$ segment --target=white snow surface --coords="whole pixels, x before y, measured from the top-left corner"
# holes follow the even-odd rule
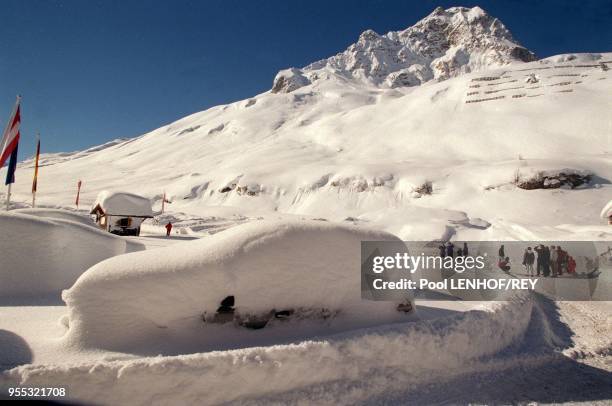
[[[115,404],[225,403],[384,404],[477,403],[481,404],[592,402],[610,403],[610,302],[584,304],[553,302],[535,295],[466,309],[466,302],[445,302],[446,308],[417,302],[419,319],[402,322],[379,310],[382,325],[371,326],[372,307],[364,308],[365,324],[353,318],[338,327],[352,329],[335,335],[333,325],[310,323],[250,331],[233,326],[207,326],[199,317],[221,299],[211,286],[233,289],[237,302],[262,309],[279,302],[278,290],[290,285],[262,286],[281,269],[291,269],[291,278],[312,290],[315,281],[325,282],[321,260],[349,254],[349,244],[380,228],[404,240],[611,240],[612,230],[600,217],[612,194],[610,148],[612,76],[612,53],[565,54],[523,64],[532,54],[520,47],[501,23],[477,8],[439,9],[410,29],[381,36],[368,30],[343,53],[300,69],[281,70],[275,81],[279,89],[196,113],[136,138],[116,140],[74,153],[42,154],[37,201],[47,207],[70,207],[74,201],[76,174],[84,181],[80,201],[90,206],[100,190],[128,190],[150,200],[158,211],[164,191],[169,200],[164,215],[142,228],[150,236],[134,239],[155,251],[114,256],[131,250],[129,241],[71,221],[68,214],[16,213],[0,215],[1,283],[31,301],[39,294],[66,288],[93,264],[65,294],[70,313],[56,323],[61,307],[0,307],[0,346],[0,367],[13,368],[0,374],[0,386],[68,386],[72,399]],[[562,171],[593,176],[590,183],[576,188],[522,190],[513,181]],[[292,303],[339,303],[330,288],[344,293],[343,311],[350,316],[354,281],[319,286],[312,292],[291,287]],[[33,160],[18,164],[13,198],[17,207],[28,203]],[[305,226],[261,232],[269,220],[304,221]],[[304,238],[319,254],[312,263],[301,248]],[[274,269],[262,256],[264,251],[283,260],[282,268]],[[159,238],[166,221],[176,224],[172,236]],[[324,244],[332,236],[347,245],[336,253],[336,244]],[[344,278],[346,267],[337,267],[328,275]],[[363,231],[340,231],[342,221]],[[262,236],[257,250],[247,236]],[[536,75],[539,83],[525,83],[527,76]],[[315,278],[295,270],[309,267]]]
[[[463,373],[479,369],[478,359],[497,352],[517,341],[525,334],[532,312],[532,300],[527,297],[516,297],[507,302],[491,303],[487,307],[438,320],[401,323],[308,340],[292,344],[185,355],[99,362],[60,366],[23,366],[8,371],[0,381],[3,387],[17,384],[31,386],[68,384],[71,398],[87,402],[103,399],[105,404],[134,405],[179,403],[184,404],[218,404],[269,396],[281,403],[303,401],[327,404],[340,402],[346,404],[405,388],[406,382],[416,385],[436,382],[436,377]],[[555,339],[551,334],[546,334],[547,339]]]
[[[76,212],[63,209],[49,208],[21,208],[19,209],[15,209],[10,212],[15,213],[20,213],[45,218],[65,220],[76,222],[93,227],[98,228],[94,221],[88,216],[84,216],[83,214]]]
[[[292,337],[304,337],[303,326],[287,323],[283,326],[271,326],[257,332],[232,326],[203,323],[202,314],[214,314],[224,297],[235,295],[237,314],[263,315],[273,310],[324,309],[340,313],[327,322],[312,320],[313,327],[320,333],[407,320],[409,316],[396,310],[397,303],[361,300],[360,259],[361,241],[401,241],[388,233],[319,221],[255,221],[207,238],[159,249],[114,257],[95,265],[80,277],[74,285],[62,295],[69,309],[69,329],[66,338],[75,346],[141,352],[147,347],[164,348],[178,351],[183,345],[200,350],[223,349],[238,346],[253,346],[260,340],[286,340],[288,334]]]
[[[612,217],[612,200],[610,200],[603,208],[600,214],[600,217],[604,219],[608,219],[611,215]]]
[[[93,204],[92,209],[99,205],[104,211],[108,215],[145,216],[153,216],[153,213],[150,200],[144,197],[131,193],[105,190],[99,193]]]
[[[553,234],[567,237],[584,225],[590,226],[570,238],[589,239],[609,236],[609,228],[603,228],[598,214],[611,197],[610,145],[612,70],[603,72],[597,65],[612,58],[610,53],[566,56],[561,63],[553,58],[537,62],[514,64],[498,70],[468,74],[437,83],[429,83],[406,90],[391,90],[334,78],[305,86],[290,93],[264,93],[253,98],[197,113],[139,137],[72,154],[43,154],[38,202],[51,206],[70,206],[74,199],[74,172],[84,179],[81,201],[92,205],[99,190],[121,188],[149,198],[159,211],[164,190],[170,202],[165,210],[206,217],[212,206],[228,206],[255,213],[283,212],[341,221],[349,217],[396,234],[403,239],[430,239],[450,235],[502,239],[547,238]],[[511,184],[518,170],[521,176],[564,169],[594,173],[593,183],[581,189],[522,190]],[[13,199],[29,202],[29,183],[18,180],[31,178],[31,159],[19,164]],[[457,226],[457,221],[467,224],[470,218],[479,218],[492,225],[484,229]],[[542,79],[536,86],[527,86],[522,79],[535,71]],[[426,180],[432,183],[433,193],[427,196],[415,192]],[[492,77],[500,79],[489,81],[478,80]],[[501,96],[505,98],[472,102]]]
[[[4,302],[10,298],[33,298],[43,296],[49,296],[58,299],[61,291],[71,286],[83,272],[93,265],[107,258],[135,250],[142,249],[140,244],[109,234],[78,222],[65,219],[73,217],[69,211],[59,215],[59,211],[51,212],[56,218],[45,218],[40,216],[44,210],[33,209],[38,215],[25,214],[18,211],[12,212],[0,212],[0,245],[2,252],[0,263],[0,296]]]

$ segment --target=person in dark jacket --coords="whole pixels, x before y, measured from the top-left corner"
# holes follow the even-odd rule
[[[551,254],[550,250],[548,246],[543,246],[543,262],[544,260],[543,267],[543,273],[545,277],[549,277],[551,272],[551,267],[550,269],[551,261]]]
[[[504,259],[505,257],[505,251],[503,243],[499,248],[498,255],[500,259]]]
[[[536,266],[537,276],[539,276],[543,274],[544,266],[544,250],[542,245],[541,244],[533,248],[536,254],[537,252],[537,264]]]
[[[532,277],[534,276],[534,272],[533,265],[535,261],[535,255],[530,246],[525,251],[522,264],[524,265],[528,276]]]
[[[446,245],[446,256],[453,257],[454,255],[454,246],[451,242],[447,242]]]
[[[463,254],[464,256],[468,256],[469,255],[468,246],[466,242],[464,242],[463,245]]]
[[[446,249],[444,245],[442,243],[439,247],[439,256],[443,258],[445,257],[446,253]]]

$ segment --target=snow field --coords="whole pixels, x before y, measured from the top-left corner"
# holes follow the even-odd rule
[[[473,204],[448,193],[455,184],[466,192],[479,191],[478,198],[494,209],[500,201],[481,192],[484,187],[509,184],[520,165],[526,165],[523,175],[548,170],[568,169],[593,172],[603,189],[609,190],[609,146],[611,73],[587,65],[610,59],[610,53],[553,59],[525,64],[516,64],[486,72],[472,73],[437,83],[431,82],[417,87],[393,89],[370,87],[334,77],[314,83],[287,94],[263,93],[251,99],[213,108],[187,117],[134,139],[112,142],[88,152],[45,155],[46,168],[41,173],[39,197],[41,204],[69,206],[74,200],[74,173],[83,174],[82,202],[93,202],[100,189],[119,187],[150,198],[156,210],[160,210],[163,191],[172,202],[168,210],[205,215],[209,206],[238,207],[247,210],[278,211],[325,217],[358,217],[374,205],[390,204],[410,210],[415,206],[428,206],[431,199],[414,199],[414,190],[427,181],[433,182],[434,194],[444,199],[445,206],[467,212]],[[541,96],[466,104],[466,94],[477,77],[510,75],[522,83],[523,76],[532,72],[548,76],[557,74],[587,75],[571,85],[573,93],[557,93],[556,79],[547,78]],[[29,182],[18,182],[14,185],[15,199],[29,200]],[[32,161],[19,164],[17,179],[30,178]],[[491,222],[493,215],[469,214]],[[345,204],[333,195],[351,198]],[[598,206],[608,202],[609,198],[597,201]],[[564,218],[579,217],[566,212]],[[106,171],[94,170],[104,164]],[[209,133],[222,124],[222,130]],[[512,221],[520,221],[509,212]]]
[[[104,399],[106,404],[133,405],[183,403],[215,404],[283,393],[288,394],[317,385],[335,383],[343,387],[355,385],[363,389],[354,400],[363,400],[382,391],[404,389],[406,382],[416,385],[421,383],[434,382],[444,375],[458,374],[478,365],[477,360],[500,351],[522,339],[531,318],[533,302],[530,296],[513,296],[507,302],[491,302],[481,309],[457,314],[431,321],[416,321],[375,327],[283,345],[175,356],[141,358],[136,360],[93,362],[76,365],[34,365],[18,367],[6,372],[0,381],[2,387],[20,384],[26,386],[67,386],[71,398],[85,402]],[[340,389],[349,402],[355,392]]]

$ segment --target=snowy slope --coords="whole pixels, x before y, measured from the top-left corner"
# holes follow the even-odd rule
[[[72,206],[78,178],[83,180],[82,203],[92,204],[98,192],[107,188],[130,191],[150,198],[158,211],[164,191],[171,202],[166,210],[207,217],[211,206],[232,206],[251,213],[284,212],[334,220],[355,219],[388,230],[406,239],[445,238],[454,235],[476,238],[603,238],[608,231],[598,213],[610,199],[610,148],[612,93],[612,54],[568,54],[527,63],[514,56],[524,54],[501,22],[478,9],[453,8],[448,10],[438,9],[411,28],[379,38],[368,32],[345,52],[303,69],[293,69],[294,74],[332,72],[303,82],[289,93],[270,91],[242,101],[210,108],[133,139],[112,141],[80,152],[42,155],[38,202],[50,206]],[[470,58],[449,76],[425,81],[422,85],[392,88],[375,73],[386,77],[419,61],[430,70],[434,60],[446,57],[456,46]],[[515,178],[528,179],[543,171],[567,170],[593,174],[591,184],[577,190],[521,190],[511,183]],[[14,199],[28,202],[32,160],[19,164]],[[404,50],[409,54],[402,63],[388,64],[388,59]],[[434,193],[424,196],[418,189],[429,181]],[[380,41],[400,48],[377,48]],[[491,227],[473,227],[473,220]],[[363,60],[359,68],[351,60]],[[525,82],[533,75],[537,83]]]
[[[568,62],[545,61],[519,65],[411,88],[404,93],[331,80],[308,85],[288,94],[265,93],[251,99],[200,112],[135,139],[119,142],[89,153],[46,155],[40,176],[39,202],[50,205],[72,205],[77,177],[83,179],[82,201],[91,204],[99,191],[108,188],[127,190],[150,197],[159,211],[164,190],[172,203],[168,209],[204,215],[208,205],[225,205],[313,215],[338,220],[351,216],[373,221],[381,216],[374,213],[383,208],[398,208],[406,218],[450,217],[436,209],[453,209],[494,223],[496,217],[548,226],[560,224],[602,224],[599,213],[611,195],[606,179],[612,178],[609,160],[612,98],[612,75],[597,66],[597,61],[612,60],[612,54],[586,55]],[[523,191],[509,185],[517,170],[527,174],[565,168],[593,171],[601,187],[578,191]],[[28,201],[31,160],[19,165],[15,198]],[[414,190],[427,180],[433,183],[434,194],[415,200]],[[558,221],[534,212],[533,207],[550,207]],[[510,199],[530,210],[505,212]],[[542,80],[532,87],[523,81],[532,72]],[[475,80],[491,76],[501,79],[487,82]],[[503,99],[466,103],[502,95]],[[429,238],[406,232],[400,237]],[[433,237],[441,235],[445,226],[441,223]],[[396,221],[381,218],[383,225]],[[578,214],[572,208],[583,207]]]

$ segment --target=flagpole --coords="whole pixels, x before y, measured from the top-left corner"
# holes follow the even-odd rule
[[[36,206],[36,202],[37,182],[39,165],[40,145],[40,133],[38,133],[37,136],[37,146],[35,160],[35,167],[33,183],[32,192],[32,207],[35,208]]]
[[[12,183],[9,183],[8,185],[7,194],[6,207],[6,211],[9,211],[10,202],[11,194],[11,189]]]

